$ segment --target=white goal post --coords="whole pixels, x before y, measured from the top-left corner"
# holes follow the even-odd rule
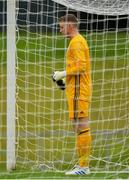
[[[15,67],[15,62],[16,44],[16,40],[15,36],[16,30],[16,21],[15,16],[16,16],[15,12],[16,4],[16,0],[7,0],[7,170],[9,171],[13,169],[15,169],[16,158],[15,155],[15,137],[16,139],[15,130],[16,124],[15,105],[15,90],[16,84]]]
[[[74,151],[75,141],[74,134],[71,129],[71,124],[68,118],[68,113],[67,104],[64,92],[60,91],[52,81],[51,76],[54,70],[61,70],[65,68],[65,55],[68,45],[68,40],[63,38],[59,31],[58,21],[61,15],[68,13],[74,13],[78,18],[80,25],[80,32],[88,41],[91,56],[93,87],[93,95],[90,113],[90,118],[91,132],[93,136],[93,146],[91,158],[91,170],[94,172],[119,171],[124,172],[128,171],[129,161],[128,152],[129,154],[129,130],[128,126],[129,116],[129,60],[129,0],[118,1],[112,0],[42,0],[7,0],[7,93],[7,112],[6,119],[7,133],[6,166],[8,171],[15,169],[16,165],[22,169],[32,168],[32,172],[36,169],[58,172],[62,172],[72,167],[77,159],[76,154]]]

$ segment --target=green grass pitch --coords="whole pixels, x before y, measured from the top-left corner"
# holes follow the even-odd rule
[[[48,179],[125,179],[129,178],[129,169],[125,168],[129,166],[128,150],[129,136],[124,130],[128,127],[129,94],[128,90],[129,84],[129,55],[128,51],[129,47],[128,37],[125,31],[117,34],[117,40],[115,32],[103,33],[99,33],[87,34],[87,38],[90,47],[92,71],[93,87],[93,96],[90,113],[91,125],[91,130],[93,134],[94,143],[91,161],[91,168],[93,168],[91,175],[82,177],[74,176],[65,176],[63,172],[51,171],[44,171],[32,168],[38,161],[43,163],[44,159],[49,165],[49,161],[54,161],[62,159],[62,148],[64,148],[66,152],[64,152],[64,161],[71,162],[71,150],[74,146],[74,144],[64,142],[75,142],[72,135],[64,137],[64,133],[72,131],[68,118],[68,112],[65,97],[65,93],[63,93],[56,88],[51,80],[51,74],[55,69],[60,70],[64,68],[65,64],[65,52],[64,45],[69,43],[64,38],[55,36],[55,37],[50,34],[47,36],[40,34],[20,32],[20,33],[16,40],[17,44],[17,56],[16,71],[17,77],[16,82],[17,86],[17,114],[18,120],[16,123],[17,132],[18,132],[16,141],[19,143],[16,145],[17,165],[17,169],[9,173],[6,170],[5,166],[6,156],[6,34],[0,34],[1,39],[0,46],[0,79],[1,83],[0,94],[1,131],[0,144],[1,151],[0,152],[0,179],[31,179],[35,178]],[[57,162],[55,165],[56,168],[62,170],[69,169],[72,165],[65,164],[63,165]],[[103,136],[100,132],[111,132],[110,136]],[[118,134],[112,133],[112,131],[118,129],[123,130]],[[94,171],[94,167],[100,166],[101,172]],[[53,139],[49,139],[52,135],[51,132],[53,132]],[[25,159],[27,160],[28,164],[24,164]],[[99,136],[100,141],[96,141]],[[113,163],[107,164],[108,161]],[[105,145],[109,142],[109,146]],[[102,159],[98,159],[100,155]],[[107,173],[106,168],[102,169],[107,166]],[[96,131],[98,132],[96,137]],[[34,136],[36,133],[37,137]]]

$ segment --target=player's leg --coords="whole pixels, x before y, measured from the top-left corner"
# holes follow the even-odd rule
[[[77,121],[79,122],[74,122],[74,118],[73,121],[73,128],[77,135],[76,138],[76,147],[78,155],[79,160],[77,161],[79,161],[79,165],[74,167],[70,172],[69,170],[66,174],[68,175],[73,174],[83,175],[84,174],[88,174],[90,173],[89,164],[89,160],[91,148],[91,140],[92,142],[91,138],[90,129],[88,125],[88,118],[81,118]]]
[[[87,117],[81,117],[83,118],[78,118],[78,120],[72,119],[71,119],[73,127],[73,131],[76,133],[79,133],[81,130],[89,128],[89,118]]]
[[[77,137],[76,143],[76,147],[79,159],[79,163],[80,167],[89,167],[89,158],[91,150],[91,144],[92,140],[89,126],[89,121],[88,114],[89,108],[89,104],[88,102],[79,100],[78,103],[78,112],[77,110],[78,116],[78,120],[74,119],[73,124],[74,129],[76,129]]]
[[[82,101],[78,102],[78,111],[76,111],[78,114],[78,119],[74,118],[75,113],[74,112],[74,107],[73,101],[69,101],[69,116],[73,124],[73,129],[74,131],[77,135],[76,143],[76,147],[79,159],[79,166],[77,166],[72,170],[67,172],[66,174],[88,174],[90,173],[89,168],[89,157],[91,149],[91,137],[90,130],[88,122],[88,112],[89,104],[86,102]]]
[[[78,130],[76,143],[76,147],[79,159],[79,163],[80,167],[89,167],[89,161],[91,149],[91,142],[92,142],[90,130],[89,126],[87,126],[88,122],[88,118],[79,118]]]

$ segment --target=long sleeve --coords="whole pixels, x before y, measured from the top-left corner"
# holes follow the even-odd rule
[[[68,61],[67,62],[66,74],[69,75],[74,74],[81,73],[86,71],[86,59],[90,57],[87,56],[88,53],[89,55],[89,50],[87,46],[87,49],[85,48],[81,42],[77,41],[73,43],[71,43],[71,44],[68,51],[67,56]]]

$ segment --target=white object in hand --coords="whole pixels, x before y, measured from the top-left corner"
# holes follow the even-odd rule
[[[53,74],[53,79],[56,81],[60,80],[66,76],[66,71],[55,71]]]

